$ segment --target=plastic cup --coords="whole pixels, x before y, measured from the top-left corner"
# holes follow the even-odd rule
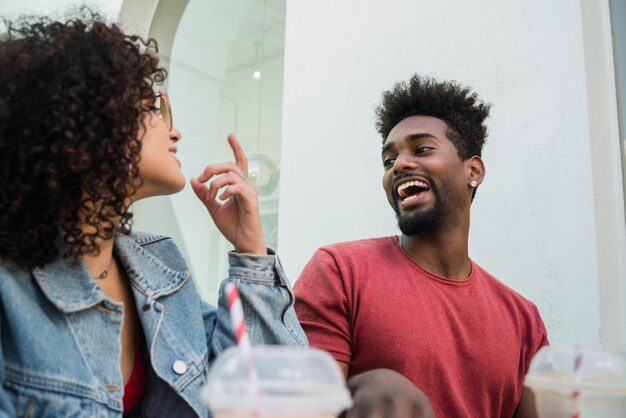
[[[215,418],[333,418],[352,405],[350,394],[346,387],[345,380],[337,363],[327,352],[318,349],[283,346],[253,346],[251,352],[252,359],[257,377],[251,382],[246,353],[238,347],[229,348],[220,355],[210,370],[207,383],[201,394],[201,398],[209,407]]]
[[[535,397],[538,418],[571,418],[578,408],[581,418],[626,418],[626,360],[623,355],[602,350],[574,348],[559,348],[546,346],[539,350],[532,361],[525,379],[524,385],[532,390]],[[574,370],[575,357],[578,353],[582,353],[582,362],[578,372]],[[577,406],[574,394],[576,390],[580,391]]]

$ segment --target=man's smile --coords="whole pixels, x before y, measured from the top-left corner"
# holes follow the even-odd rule
[[[405,207],[411,206],[421,201],[424,196],[431,188],[429,184],[425,179],[417,177],[411,177],[409,178],[405,178],[397,182],[394,186],[395,194],[400,204],[400,206]]]

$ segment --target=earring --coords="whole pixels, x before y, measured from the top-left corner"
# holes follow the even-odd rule
[[[470,183],[470,185],[472,188],[476,188],[477,186],[477,182],[474,180],[473,179]]]

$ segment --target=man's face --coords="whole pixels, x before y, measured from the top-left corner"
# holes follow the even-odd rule
[[[396,213],[402,233],[409,236],[436,231],[443,227],[452,227],[465,206],[469,207],[471,200],[471,192],[468,188],[467,167],[458,155],[455,147],[446,136],[447,126],[441,119],[428,116],[412,116],[404,119],[391,130],[383,146],[382,159],[384,168],[383,185],[389,202]]]

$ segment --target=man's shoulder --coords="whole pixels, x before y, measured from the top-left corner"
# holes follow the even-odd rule
[[[372,251],[377,251],[386,250],[395,245],[396,240],[395,236],[387,236],[383,237],[368,238],[356,240],[341,242],[323,246],[318,250],[339,255],[345,254],[358,254],[367,253],[371,254]]]
[[[536,305],[530,300],[504,282],[494,276],[476,263],[472,262],[475,269],[477,269],[477,273],[485,284],[500,298],[504,300],[508,303],[514,303],[527,310],[536,311]]]
[[[336,243],[320,247],[311,258],[304,271],[329,268],[340,270],[347,274],[358,275],[364,271],[369,271],[382,268],[392,262],[394,251],[394,246],[398,248],[396,238],[392,236],[385,237],[371,238]]]

